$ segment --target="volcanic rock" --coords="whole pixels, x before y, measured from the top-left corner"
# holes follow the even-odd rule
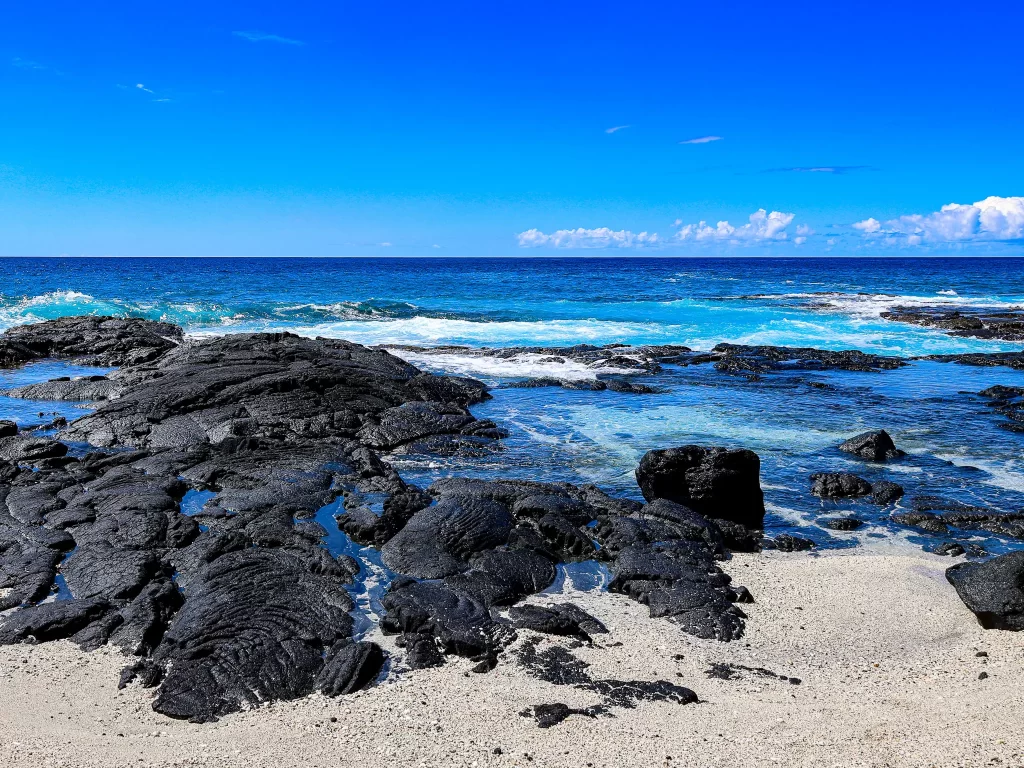
[[[637,481],[645,498],[650,502],[656,499],[667,499],[688,507],[710,518],[723,519],[754,529],[762,529],[765,510],[759,479],[760,462],[757,454],[748,450],[734,450],[687,445],[677,448],[649,451],[642,458],[636,473]]]
[[[904,452],[896,448],[890,435],[884,430],[876,430],[862,433],[847,440],[839,446],[840,450],[873,461],[882,461],[903,456]]]
[[[816,473],[811,476],[812,485],[811,490],[812,494],[824,498],[845,498],[869,495],[872,491],[872,486],[864,479],[849,473]]]
[[[1024,630],[1024,551],[1017,551],[982,562],[963,562],[946,569],[947,580],[955,587],[958,594],[965,604],[976,616],[980,625],[987,629]]]

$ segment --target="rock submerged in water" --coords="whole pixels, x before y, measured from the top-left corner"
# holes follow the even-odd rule
[[[982,562],[965,562],[952,566],[946,570],[946,578],[954,587],[965,604],[977,617],[979,624],[986,629],[997,629],[1017,631],[1024,631],[1024,551],[1017,551]]]
[[[865,521],[857,518],[827,518],[820,521],[825,527],[831,530],[846,532],[853,531],[858,529],[865,525]]]
[[[872,461],[882,461],[901,457],[906,454],[902,451],[897,449],[890,435],[884,430],[875,430],[862,433],[846,441],[839,446],[840,450]]]

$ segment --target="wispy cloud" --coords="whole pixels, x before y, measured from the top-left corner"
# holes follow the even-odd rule
[[[722,140],[721,136],[710,135],[706,136],[698,137],[680,141],[679,144],[686,145],[704,144]]]
[[[533,229],[522,232],[517,236],[518,244],[522,247],[547,247],[571,249],[628,248],[653,246],[661,244],[657,234],[644,232],[637,233],[627,230],[612,230],[606,226],[592,229],[581,228],[560,230],[547,234],[537,229]]]
[[[801,173],[820,173],[840,175],[860,170],[865,170],[870,168],[870,166],[860,165],[854,165],[850,166],[824,166],[802,167],[788,167],[767,169],[764,173],[786,173],[790,172]]]
[[[14,57],[11,61],[12,66],[20,69],[37,70],[48,70],[49,67],[33,61],[23,59],[19,57]]]
[[[605,134],[613,134],[620,131],[631,127],[631,125],[621,125],[612,127],[605,129]]]
[[[156,99],[151,100],[156,103],[165,102],[170,102],[173,100],[169,98],[158,98]]]
[[[933,244],[1011,241],[1024,241],[1024,197],[1007,197],[992,196],[969,205],[953,203],[943,206],[937,211],[926,214],[914,214],[904,215],[883,222],[873,217],[855,223],[851,226],[867,238],[884,238],[891,241],[900,241],[912,246]]]
[[[10,62],[13,67],[23,70],[42,72],[48,72],[60,76],[65,74],[54,67],[31,60],[24,59],[20,57],[13,57]]]
[[[135,88],[147,93],[153,94],[154,92],[153,90],[148,88],[142,83],[136,83]]]
[[[233,35],[253,43],[264,42],[269,42],[288,45],[299,46],[305,45],[304,41],[285,37],[274,34],[258,31],[232,31]]]

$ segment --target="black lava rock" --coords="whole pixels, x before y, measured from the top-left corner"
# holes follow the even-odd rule
[[[946,570],[946,578],[955,587],[958,594],[965,604],[976,616],[981,626],[987,629],[998,629],[1019,631],[1024,630],[1024,551],[1017,551],[983,562],[968,562],[956,564]]]
[[[884,506],[893,503],[904,496],[904,491],[903,487],[891,481],[883,480],[872,484],[871,499],[873,503]]]
[[[855,518],[827,518],[820,521],[827,529],[839,531],[850,531],[857,530],[865,524],[865,521]]]
[[[806,551],[815,547],[815,543],[811,540],[787,534],[781,534],[770,539],[766,539],[763,543],[763,549],[772,549],[784,552],[793,552]]]
[[[811,476],[812,485],[811,490],[812,494],[824,498],[845,498],[865,496],[871,494],[872,486],[866,480],[850,473],[816,473]]]
[[[877,430],[862,433],[846,441],[839,446],[840,450],[857,456],[861,458],[876,461],[882,461],[900,457],[906,454],[902,451],[897,449],[890,435],[884,430]]]
[[[646,500],[666,499],[686,506],[710,518],[724,519],[752,529],[762,529],[765,511],[763,495],[759,480],[760,461],[758,455],[748,450],[734,450],[687,445],[677,448],[650,451],[644,455],[636,471],[637,481]]]
[[[575,605],[567,603],[547,606],[527,605],[512,608],[509,613],[509,617],[515,627],[554,635],[571,636],[587,642],[592,640],[593,634],[607,634],[607,628],[598,620]]]

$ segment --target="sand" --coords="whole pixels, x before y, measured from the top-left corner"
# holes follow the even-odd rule
[[[616,594],[574,593],[570,597],[612,628],[596,647],[575,649],[595,677],[672,681],[697,691],[702,704],[647,703],[597,720],[577,716],[546,730],[517,712],[534,703],[564,702],[572,706],[597,703],[597,695],[538,681],[510,662],[485,675],[468,674],[470,663],[456,660],[440,669],[407,673],[370,691],[333,700],[316,695],[295,702],[280,702],[203,726],[169,720],[150,711],[151,691],[134,687],[118,692],[116,682],[125,658],[109,648],[87,655],[69,643],[0,648],[0,765],[7,766],[422,766],[900,766],[1024,766],[1024,634],[982,630],[942,576],[951,559],[921,554],[880,555],[835,553],[820,555],[770,553],[737,556],[724,567],[755,595],[746,638],[731,645],[693,639],[666,621],[648,619],[645,608]],[[732,680],[710,679],[704,674],[712,662],[734,662],[802,679],[800,685],[750,674]]]

